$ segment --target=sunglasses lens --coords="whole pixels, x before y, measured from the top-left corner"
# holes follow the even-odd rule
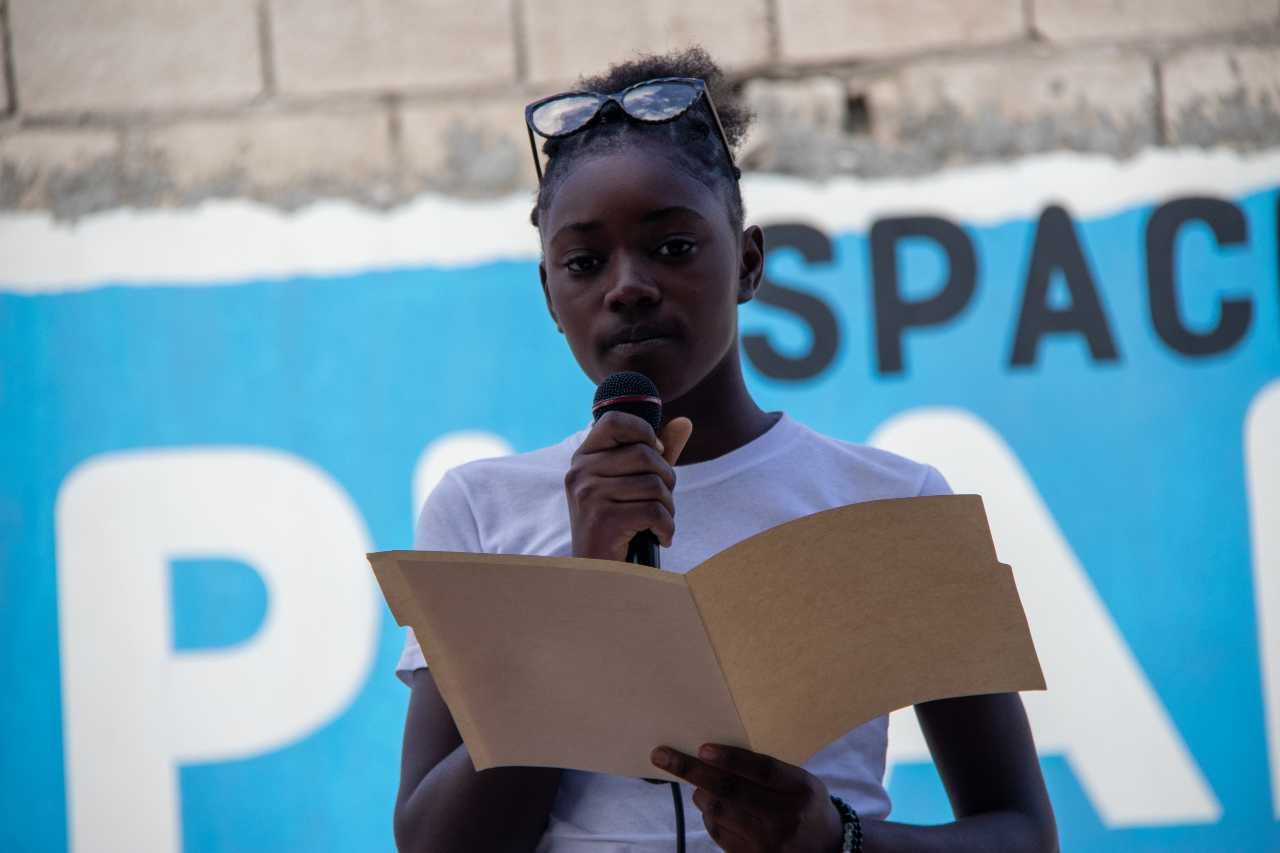
[[[648,84],[637,87],[627,92],[623,99],[623,107],[626,112],[637,119],[651,121],[662,121],[670,119],[687,109],[700,93],[696,87],[686,83],[668,81]]]
[[[600,105],[602,99],[593,95],[572,95],[550,101],[538,107],[531,115],[531,123],[537,132],[548,137],[572,132],[588,122],[594,116]]]

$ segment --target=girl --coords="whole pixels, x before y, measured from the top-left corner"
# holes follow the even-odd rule
[[[822,436],[779,412],[761,411],[744,384],[738,352],[737,306],[750,300],[761,283],[765,249],[760,227],[746,227],[733,152],[749,120],[707,55],[697,48],[676,54],[641,58],[579,82],[578,92],[537,101],[526,110],[540,187],[532,217],[541,239],[540,277],[548,311],[586,375],[596,383],[615,371],[636,370],[652,378],[662,394],[664,423],[658,435],[639,417],[613,411],[552,447],[452,469],[423,505],[414,546],[421,549],[562,555],[622,560],[635,533],[652,529],[664,549],[662,568],[681,572],[750,535],[799,516],[862,500],[949,493],[937,471],[899,456]],[[691,756],[654,744],[653,763],[682,778],[686,813],[701,815],[702,828],[687,832],[690,849],[744,851],[1056,851],[1056,827],[1020,698],[1011,693],[921,703],[915,710],[958,819],[944,826],[911,826],[887,821],[890,803],[883,788],[888,719],[867,722],[822,750],[801,768],[752,752],[709,744]],[[677,848],[669,791],[635,779],[548,768],[506,767],[476,772],[411,632],[398,671],[411,688],[394,825],[398,846],[405,851],[669,851]],[[533,134],[543,137],[543,166]]]

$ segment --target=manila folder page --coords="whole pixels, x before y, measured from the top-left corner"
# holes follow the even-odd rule
[[[665,776],[647,758],[654,747],[664,743],[693,752],[707,738],[746,747],[747,739],[683,575],[607,560],[421,551],[389,551],[369,555],[376,576],[398,624],[413,626],[439,691],[448,706],[476,769],[507,765],[550,766],[642,777]]]
[[[551,766],[633,776],[671,778],[647,761],[652,748],[663,743],[691,753],[704,741],[745,746],[797,764],[855,726],[907,704],[950,696],[1044,688],[1042,677],[1010,570],[996,561],[980,497],[944,496],[864,502],[821,512],[768,529],[715,555],[684,576],[617,562],[590,559],[393,550],[368,556],[397,623],[414,627],[434,678],[478,769],[502,765]]]
[[[689,573],[688,580],[753,750],[799,765],[845,732],[884,713],[924,701],[966,695],[1045,689],[1043,677],[1009,566],[998,563],[980,496],[946,495],[862,502],[812,514],[770,529],[712,556]]]

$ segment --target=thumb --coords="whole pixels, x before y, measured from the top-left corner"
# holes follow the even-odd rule
[[[677,417],[668,422],[662,429],[659,438],[663,446],[663,456],[669,464],[674,465],[690,437],[693,429],[692,421],[686,417]]]

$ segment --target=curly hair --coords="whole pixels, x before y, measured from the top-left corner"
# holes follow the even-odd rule
[[[589,155],[613,152],[631,144],[652,144],[664,147],[673,164],[724,198],[732,226],[740,232],[745,215],[738,181],[720,143],[710,111],[703,101],[676,120],[655,125],[633,120],[614,105],[608,105],[585,130],[563,138],[545,140],[541,148],[547,160],[544,177],[529,219],[535,227],[570,171],[570,164]],[[609,93],[649,79],[664,77],[694,77],[704,80],[731,149],[737,149],[753,117],[730,85],[723,72],[702,47],[695,46],[661,55],[650,54],[610,66],[604,74],[579,78],[574,90]]]

